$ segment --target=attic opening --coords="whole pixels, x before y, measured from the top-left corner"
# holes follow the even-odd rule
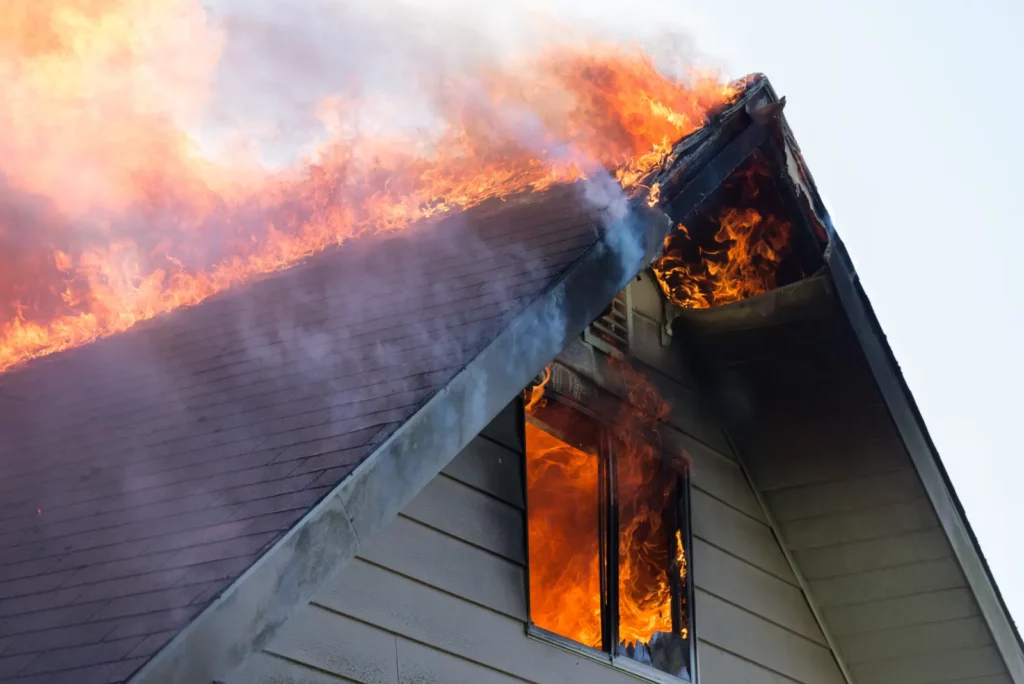
[[[820,249],[810,241],[797,220],[799,215],[786,200],[785,188],[779,186],[769,158],[756,150],[704,201],[688,216],[677,222],[675,228],[666,238],[663,255],[652,265],[652,270],[666,300],[683,309],[707,309],[740,301],[801,280],[822,266]]]

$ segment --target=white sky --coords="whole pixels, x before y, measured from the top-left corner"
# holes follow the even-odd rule
[[[937,445],[1011,612],[1024,621],[1024,451],[1021,447],[1024,332],[1024,239],[1020,230],[1024,151],[1021,122],[1024,3],[987,0],[976,2],[858,0],[854,2],[684,0],[677,11],[689,14],[702,49],[727,61],[730,73],[761,70],[788,101],[786,114]]]

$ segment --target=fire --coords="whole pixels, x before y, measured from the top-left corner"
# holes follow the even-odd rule
[[[595,453],[576,448],[528,422],[526,426],[526,437],[529,448],[527,464],[528,491],[532,494],[528,506],[530,609],[532,621],[538,626],[596,649],[602,648],[601,609],[601,587],[598,527],[598,461]],[[571,547],[565,544],[572,539]]]
[[[653,207],[657,205],[660,201],[660,183],[654,183],[651,187],[648,193],[647,202],[648,206]]]
[[[613,358],[609,361],[625,382],[629,403],[624,405],[615,425],[619,518],[619,638],[621,643],[633,646],[650,643],[657,633],[672,634],[673,628],[671,581],[668,572],[670,557],[675,561],[678,551],[670,546],[676,546],[666,515],[674,500],[678,472],[666,466],[658,446],[657,424],[669,414],[670,407],[646,377],[626,363]]]
[[[766,211],[761,205],[763,184],[770,183],[770,174],[763,162],[756,160],[740,169],[726,182],[724,190],[733,202],[713,216],[711,239],[701,240],[694,231],[681,224],[666,238],[664,254],[653,266],[653,272],[669,300],[682,308],[708,308],[742,300],[775,288],[780,262],[787,256],[793,226],[790,222]]]
[[[550,382],[552,375],[551,365],[549,363],[544,369],[541,381],[531,388],[524,409],[528,415],[533,413],[543,399],[546,386]]]
[[[544,382],[528,390],[527,414],[541,419],[551,432],[527,421],[527,459],[531,619],[539,626],[595,648],[602,648],[601,615],[600,506],[598,440],[596,425],[563,405],[541,401],[550,374],[546,372]],[[628,650],[651,644],[660,635],[688,636],[685,604],[678,606],[680,613],[673,616],[672,585],[686,580],[686,558],[681,531],[671,520],[682,462],[671,463],[657,447],[657,426],[670,408],[647,378],[626,363],[611,359],[615,373],[625,381],[629,401],[611,423],[619,505],[618,556],[618,625],[620,646]],[[559,432],[565,440],[551,433]]]
[[[665,76],[640,49],[581,41],[549,46],[530,57],[483,64],[475,72],[444,80],[434,95],[443,123],[429,132],[354,133],[345,122],[369,103],[359,97],[340,94],[323,99],[312,113],[329,137],[295,167],[270,169],[245,152],[246,131],[237,131],[238,153],[231,156],[207,154],[192,131],[202,127],[224,51],[225,32],[211,21],[199,0],[9,0],[0,34],[0,128],[0,372],[31,359],[124,331],[141,321],[187,306],[359,236],[398,230],[496,198],[536,191],[609,169],[624,188],[633,188],[664,158],[674,142],[704,125],[712,112],[736,97],[741,85],[724,85],[715,74],[694,73],[683,82]]]

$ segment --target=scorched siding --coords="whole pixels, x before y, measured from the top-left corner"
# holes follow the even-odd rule
[[[591,684],[639,681],[630,675],[526,636],[527,613],[522,464],[514,413],[510,407],[451,462],[390,525],[365,543],[363,552],[334,581],[288,623],[264,651],[248,663],[236,684],[256,684],[343,681],[429,684],[442,682],[497,683],[520,681]],[[693,456],[694,571],[700,679],[701,684],[838,684],[842,678],[753,493],[736,461],[691,435],[721,432],[702,412],[698,426],[693,413],[681,408],[673,414],[669,438]],[[691,390],[676,384],[679,396]]]

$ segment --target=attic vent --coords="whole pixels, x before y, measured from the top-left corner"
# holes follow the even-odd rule
[[[609,354],[616,355],[626,354],[632,345],[633,329],[633,319],[632,300],[630,292],[631,288],[627,286],[612,301],[601,317],[592,322],[584,332],[584,341],[596,348]]]

